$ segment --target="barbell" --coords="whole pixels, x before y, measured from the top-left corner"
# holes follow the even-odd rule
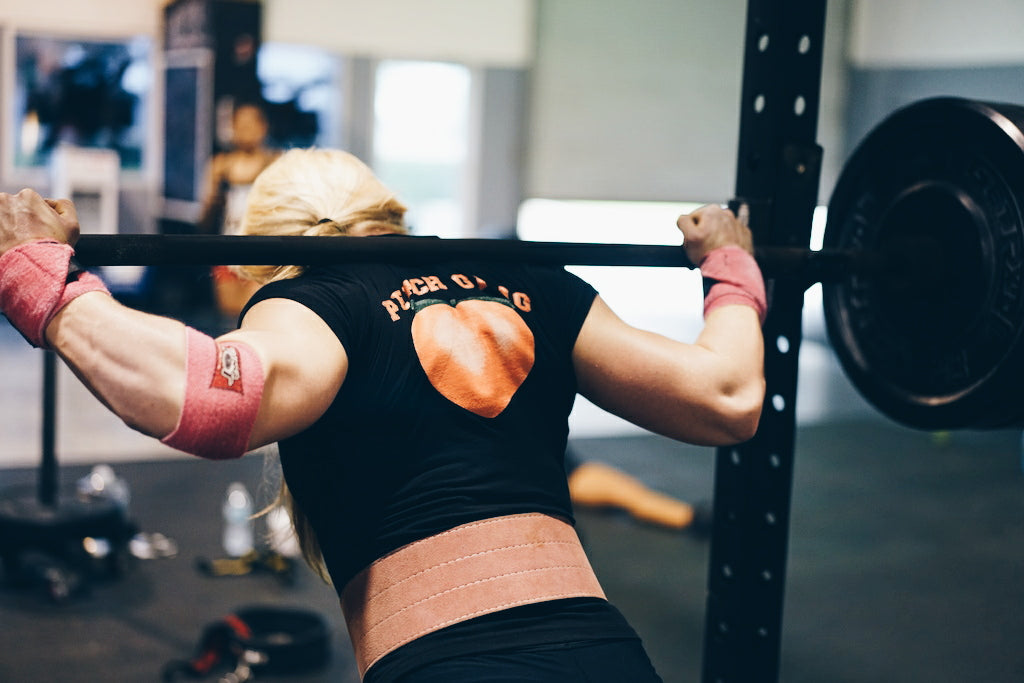
[[[1024,424],[1024,291],[1024,108],[956,98],[936,98],[909,105],[888,117],[861,142],[842,171],[829,204],[823,250],[759,246],[754,252],[767,279],[793,278],[824,283],[824,309],[829,340],[852,383],[869,402],[893,420],[920,429],[997,428]],[[332,237],[255,237],[151,235],[83,235],[77,245],[77,259],[84,265],[201,265],[322,264],[358,261],[406,262],[463,259],[558,265],[613,265],[693,267],[681,246],[606,244],[385,236],[343,240]]]
[[[460,239],[396,235],[363,237],[356,240],[340,240],[335,237],[141,235],[83,235],[76,246],[76,259],[84,265],[97,266],[130,265],[215,265],[229,263],[235,265],[298,264],[310,266],[336,263],[378,261],[390,263],[412,263],[451,259],[547,265],[679,267],[694,268],[682,246],[528,241],[509,239]],[[766,278],[811,277],[811,281],[842,276],[835,273],[869,269],[867,254],[835,249],[817,251],[797,248],[765,247],[754,250]]]

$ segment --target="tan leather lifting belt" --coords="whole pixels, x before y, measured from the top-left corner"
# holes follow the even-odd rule
[[[405,546],[377,560],[350,581],[342,592],[342,606],[361,678],[374,663],[394,649],[428,633],[471,618],[521,605],[571,597],[605,597],[571,524],[537,512],[493,518],[466,524]]]

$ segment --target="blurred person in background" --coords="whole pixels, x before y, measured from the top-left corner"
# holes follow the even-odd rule
[[[206,171],[205,186],[198,230],[202,234],[238,235],[240,231],[247,197],[257,176],[280,155],[280,151],[267,146],[268,122],[263,110],[258,104],[242,102],[235,106],[232,116],[231,137],[231,149],[214,155]],[[221,265],[211,269],[215,300],[220,314],[230,320],[232,327],[243,306],[258,286],[255,282],[241,278],[227,266]]]

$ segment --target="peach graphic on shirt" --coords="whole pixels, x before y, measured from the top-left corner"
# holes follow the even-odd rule
[[[456,301],[433,299],[421,300],[414,303],[415,315],[412,322],[411,331],[415,349],[421,365],[433,387],[450,401],[480,416],[491,418],[501,414],[532,368],[535,359],[534,338],[529,328],[506,299],[480,297]]]

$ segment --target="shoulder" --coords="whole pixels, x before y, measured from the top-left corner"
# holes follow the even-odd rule
[[[230,152],[222,152],[213,156],[210,161],[210,170],[215,175],[222,175],[230,165]]]
[[[380,296],[382,291],[388,287],[394,288],[395,275],[390,267],[372,264],[338,264],[307,268],[299,277],[269,282],[258,290],[250,302],[250,306],[261,300],[272,298],[286,298],[295,300],[315,310],[325,307],[351,306],[361,300],[370,300]]]
[[[597,293],[596,289],[582,278],[562,267],[552,266],[525,266],[524,271],[530,279],[543,289],[545,294],[563,305],[589,305]]]
[[[256,293],[260,299],[280,297],[288,297],[310,291],[328,291],[357,285],[363,280],[365,269],[358,267],[345,267],[338,265],[307,267],[296,277],[272,281],[266,284]]]

